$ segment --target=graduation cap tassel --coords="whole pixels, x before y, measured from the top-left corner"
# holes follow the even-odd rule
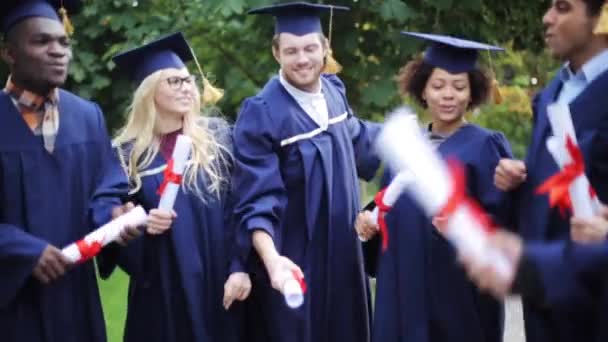
[[[597,24],[594,30],[594,34],[598,35],[607,34],[608,34],[608,2],[606,2],[602,7],[601,13]]]
[[[337,62],[333,56],[333,51],[331,48],[331,43],[333,24],[333,7],[331,7],[330,12],[329,32],[328,37],[329,43],[329,50],[327,55],[323,72],[329,74],[337,74],[342,71],[342,66]]]
[[[72,23],[69,17],[66,9],[63,4],[63,0],[59,9],[59,13],[61,17],[64,28],[68,36],[72,36],[74,32],[74,28]]]
[[[214,87],[205,76],[201,66],[192,48],[190,48],[192,55],[200,75],[202,79],[203,84],[202,97],[202,101],[204,105],[214,105],[224,96],[224,90]]]
[[[500,85],[497,79],[495,77],[492,81],[492,97],[494,101],[495,104],[500,104],[503,102],[503,98],[500,89]]]
[[[500,89],[500,84],[496,78],[496,75],[494,71],[491,54],[489,50],[488,51],[489,59],[492,76],[491,91],[492,98],[495,104],[500,104],[503,102],[503,98]]]

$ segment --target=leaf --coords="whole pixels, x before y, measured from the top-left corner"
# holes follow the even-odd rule
[[[430,2],[432,6],[438,9],[442,10],[446,10],[452,7],[453,3],[453,0],[431,0]]]
[[[383,0],[378,10],[382,17],[387,20],[395,20],[402,23],[413,17],[415,13],[405,2],[398,0]]]
[[[378,81],[369,83],[364,89],[362,95],[362,99],[361,99],[364,103],[373,104],[382,107],[386,107],[389,103],[391,99],[390,95],[394,94],[396,91],[396,87],[394,81],[391,79],[383,79]]]

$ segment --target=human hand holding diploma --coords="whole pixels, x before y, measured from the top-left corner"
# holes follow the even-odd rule
[[[385,216],[390,210],[397,200],[413,180],[413,176],[408,170],[403,170],[397,174],[388,186],[377,193],[374,199],[375,206],[369,215],[359,218],[356,224],[359,235],[359,239],[364,242],[371,238],[372,234],[366,234],[368,226],[372,225],[374,229],[379,229],[382,236],[382,249],[387,250],[389,241],[388,230],[385,220]]]
[[[445,221],[444,236],[455,246],[459,253],[464,254],[482,264],[492,267],[502,278],[509,279],[513,277],[513,266],[505,256],[490,246],[488,242],[494,231],[493,227],[489,219],[478,204],[466,195],[466,180],[463,168],[455,161],[446,164],[422,134],[417,119],[408,108],[403,107],[396,110],[386,122],[382,131],[376,141],[376,150],[383,160],[397,173],[406,170],[412,175],[412,180],[405,189],[418,202],[429,217],[439,216]]]
[[[277,254],[266,262],[265,263],[272,287],[283,294],[286,304],[293,309],[300,307],[303,303],[307,287],[302,270],[292,261],[288,258]]]
[[[82,239],[62,249],[62,253],[71,263],[82,263],[96,256],[101,250],[105,246],[111,242],[120,241],[121,235],[130,227],[135,227],[145,225],[148,221],[148,216],[142,206],[138,206],[124,213],[86,236]],[[182,176],[185,169],[187,160],[190,154],[192,142],[190,138],[184,135],[179,135],[171,159],[167,164],[164,175],[164,179],[158,191],[161,196],[159,203],[159,210],[168,212],[171,220],[175,217],[173,206],[182,180]],[[156,232],[161,233],[164,229],[168,228],[165,215],[162,213],[152,213],[150,217],[152,226],[152,233]]]
[[[568,209],[572,211],[574,216],[586,219],[590,219],[598,214],[601,206],[597,197],[585,174],[584,158],[578,144],[568,105],[554,104],[547,107],[549,120],[554,135],[547,139],[547,148],[555,160],[561,171],[548,179],[536,189],[537,194],[548,194],[551,207],[558,206],[563,213]]]
[[[147,215],[145,211],[141,206],[137,206],[128,212],[121,215],[87,235],[82,239],[62,249],[62,254],[72,263],[83,263],[96,256],[104,246],[119,239],[122,231],[130,227],[140,226],[145,224],[147,219]]]

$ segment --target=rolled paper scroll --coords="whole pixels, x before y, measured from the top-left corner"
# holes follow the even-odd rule
[[[117,240],[120,236],[121,232],[127,227],[131,226],[134,227],[146,224],[147,215],[145,211],[141,206],[137,206],[128,212],[118,217],[87,235],[82,239],[62,249],[63,254],[71,263],[82,263],[96,256],[101,250],[106,245]]]
[[[489,245],[488,240],[494,230],[491,221],[478,204],[466,195],[466,181],[462,167],[455,161],[451,161],[449,167],[423,135],[416,118],[408,108],[399,108],[387,120],[376,142],[376,150],[383,160],[396,172],[405,171],[412,173],[413,181],[405,188],[413,199],[418,202],[429,217],[440,216],[446,220],[446,228],[442,231],[445,237],[461,252],[491,267],[501,276],[507,278],[512,277],[514,267],[502,253]]]
[[[182,181],[182,177],[191,151],[192,144],[192,140],[188,137],[184,135],[178,135],[172,156],[172,157],[168,162],[164,174],[163,182],[159,188],[158,193],[161,197],[159,203],[158,208],[168,211],[172,210]]]

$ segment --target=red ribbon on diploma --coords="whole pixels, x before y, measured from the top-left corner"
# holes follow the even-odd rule
[[[480,205],[475,201],[466,195],[466,178],[464,169],[458,161],[454,160],[448,160],[448,168],[452,178],[452,191],[445,206],[440,211],[436,216],[448,220],[456,211],[460,207],[466,207],[472,216],[487,233],[491,233],[495,231],[496,226]],[[447,224],[445,228],[447,230]]]
[[[166,187],[169,183],[180,184],[181,184],[182,180],[182,175],[174,173],[173,170],[174,160],[170,159],[168,162],[163,174],[164,176],[163,181],[159,188],[157,192],[158,196],[163,194]]]
[[[389,239],[388,232],[388,228],[385,219],[386,214],[393,208],[385,204],[383,200],[386,191],[386,187],[379,192],[375,195],[374,201],[378,209],[378,224],[380,228],[380,232],[382,236],[382,250],[385,251],[388,247]]]
[[[102,247],[102,243],[98,241],[94,241],[90,243],[83,239],[76,242],[77,247],[81,256],[77,263],[83,263],[91,259],[97,255],[101,251]]]
[[[299,273],[295,271],[292,271],[292,273],[295,279],[299,284],[303,294],[305,294],[307,290],[307,285],[303,277],[299,275]]]
[[[575,179],[584,173],[585,169],[583,154],[577,145],[573,141],[569,134],[566,138],[566,148],[570,156],[572,161],[564,166],[562,170],[548,179],[536,189],[536,194],[547,194],[548,192],[550,206],[553,207],[557,206],[563,215],[567,209],[572,211],[572,205],[569,193],[569,187]],[[589,192],[592,197],[595,192],[590,186]]]

